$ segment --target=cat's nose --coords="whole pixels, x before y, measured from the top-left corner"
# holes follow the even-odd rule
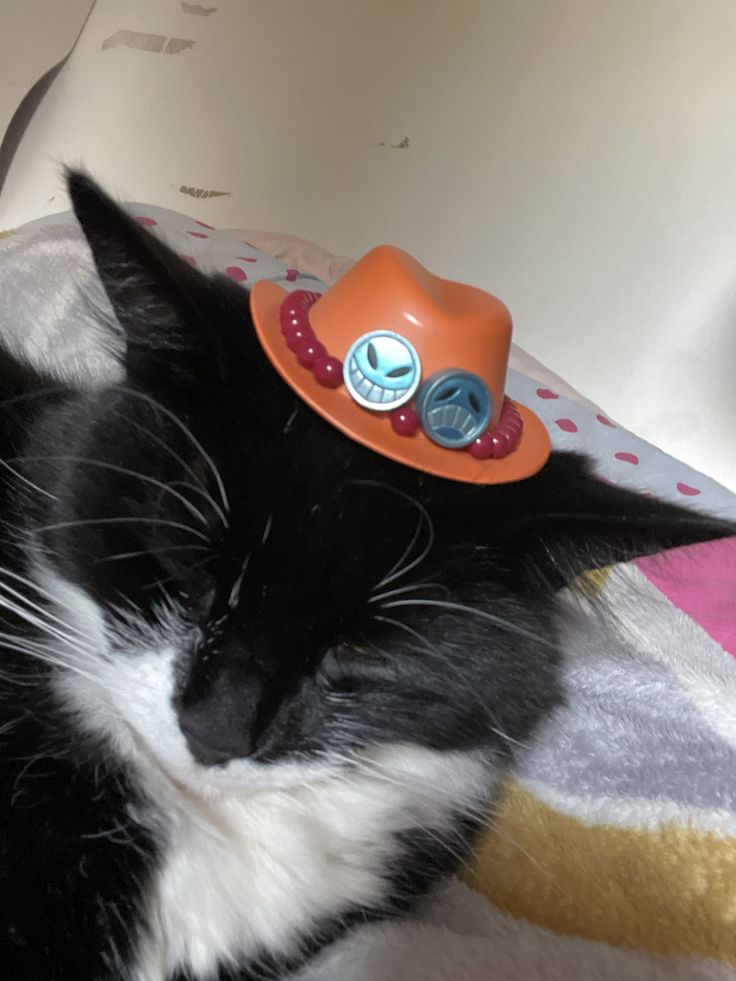
[[[209,718],[209,712],[200,712],[195,709],[180,712],[179,719],[180,728],[186,740],[190,752],[196,761],[206,766],[212,766],[225,763],[232,759],[248,756],[251,751],[251,741],[247,734],[236,733],[233,739],[231,734],[223,732],[221,727]]]
[[[190,688],[183,693],[177,704],[179,727],[185,738],[192,756],[200,763],[207,766],[222,764],[230,760],[250,756],[254,747],[254,728],[261,697],[261,684],[255,676],[232,676],[230,672],[224,671],[203,691],[197,691]]]

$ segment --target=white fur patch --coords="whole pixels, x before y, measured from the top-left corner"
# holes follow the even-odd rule
[[[61,672],[57,685],[83,725],[105,735],[119,754],[134,764],[151,806],[130,815],[162,837],[163,858],[149,902],[151,933],[141,951],[135,981],[163,981],[169,972],[183,968],[207,979],[222,960],[232,962],[267,951],[287,955],[297,952],[299,941],[326,918],[341,916],[352,906],[382,900],[388,878],[400,860],[396,834],[418,828],[451,835],[456,810],[476,810],[487,802],[494,774],[488,761],[470,754],[436,752],[406,745],[383,746],[366,755],[355,768],[291,764],[259,765],[243,759],[215,769],[201,766],[190,755],[172,704],[178,628],[172,621],[169,640],[147,648],[113,653],[97,606],[77,588],[46,573],[42,585],[63,603],[66,619],[98,653],[96,670]]]

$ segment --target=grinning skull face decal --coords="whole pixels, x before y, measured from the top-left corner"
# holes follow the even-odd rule
[[[423,429],[427,436],[438,445],[450,448],[461,448],[470,444],[487,429],[492,413],[492,396],[486,384],[476,375],[463,370],[449,369],[434,373],[422,387],[417,400],[417,408]]]
[[[413,345],[397,333],[379,330],[367,333],[359,337],[350,348],[344,360],[344,379],[347,390],[353,399],[366,408],[383,411],[392,410],[406,403],[416,393],[421,377],[421,366],[419,357]]]

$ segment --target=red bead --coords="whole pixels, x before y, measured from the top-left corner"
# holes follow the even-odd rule
[[[501,424],[510,428],[523,428],[523,421],[517,407],[508,399],[506,398],[500,420]]]
[[[471,443],[467,447],[468,452],[476,459],[487,459],[494,455],[494,445],[493,438],[490,432],[486,431],[477,438]]]
[[[282,306],[280,312],[280,323],[282,332],[285,332],[289,325],[296,325],[300,319],[300,312],[296,306],[296,305],[290,302],[285,302]]]
[[[288,348],[296,353],[302,345],[316,340],[314,333],[308,323],[303,323],[290,324],[285,327],[283,332]]]
[[[319,358],[323,358],[326,354],[326,348],[319,342],[315,339],[302,341],[296,349],[297,359],[302,366],[309,369],[313,368],[315,361]]]
[[[502,430],[498,429],[492,434],[491,439],[493,446],[493,450],[492,455],[494,459],[499,459],[507,456],[513,447],[508,435]]]
[[[303,327],[309,328],[309,309],[322,295],[312,291],[298,290],[288,295],[282,303],[279,316],[282,333],[286,334],[290,328]]]
[[[419,417],[415,410],[410,406],[403,406],[390,413],[391,424],[393,429],[398,435],[405,436],[412,436],[416,431],[419,425]]]
[[[326,387],[333,388],[339,387],[343,381],[343,366],[341,361],[337,358],[328,355],[317,358],[314,363],[313,368],[314,376],[318,383]]]

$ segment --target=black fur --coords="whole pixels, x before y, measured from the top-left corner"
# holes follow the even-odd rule
[[[476,487],[435,479],[386,460],[343,437],[302,403],[269,366],[252,330],[246,295],[229,280],[204,278],[128,218],[84,176],[73,173],[69,184],[74,205],[126,340],[126,383],[87,393],[64,388],[0,353],[2,468],[2,562],[9,586],[25,592],[11,574],[28,575],[30,549],[42,548],[45,560],[100,603],[112,623],[130,603],[151,617],[164,596],[173,595],[202,634],[179,666],[178,713],[192,753],[207,766],[245,755],[263,764],[398,741],[439,749],[474,749],[507,758],[559,701],[559,652],[553,624],[556,590],[590,566],[729,533],[730,527],[596,481],[580,457],[556,455],[537,477],[509,487]],[[135,775],[93,736],[81,732],[56,695],[57,669],[15,648],[35,633],[24,620],[5,611],[1,629],[6,638],[0,677],[0,961],[3,977],[27,981],[84,981],[123,978],[145,925],[145,899],[161,847],[133,816],[142,793]],[[455,866],[454,849],[418,831],[404,840],[405,860],[384,903],[324,924],[304,950],[315,951],[351,923],[406,910]],[[391,567],[425,554],[421,563],[378,593],[418,583],[416,591],[385,597],[383,609],[370,600]],[[222,971],[221,979],[286,970],[279,950],[268,950],[256,963]],[[215,466],[229,502],[229,529],[223,527]],[[195,521],[190,506],[160,485],[174,486],[206,517],[206,526]],[[471,844],[475,827],[458,815],[459,840]],[[212,461],[202,454],[176,420],[182,420]],[[246,563],[237,603],[227,603]]]

